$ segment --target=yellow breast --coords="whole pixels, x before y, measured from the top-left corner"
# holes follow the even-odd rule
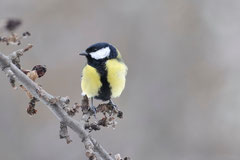
[[[82,75],[81,87],[84,95],[87,95],[89,98],[98,95],[98,92],[102,85],[101,81],[100,80],[100,76],[95,68],[91,67],[90,65],[86,65],[83,70]]]
[[[110,85],[112,94],[111,98],[112,97],[114,98],[120,96],[125,86],[126,77],[127,71],[127,67],[124,63],[119,61],[116,59],[111,59],[106,62],[107,74],[107,79]]]

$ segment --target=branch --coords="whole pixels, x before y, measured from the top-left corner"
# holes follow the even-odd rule
[[[78,121],[70,117],[64,109],[65,107],[64,102],[60,99],[57,98],[45,91],[45,90],[35,83],[29,78],[15,65],[11,62],[10,58],[1,53],[0,54],[0,64],[1,68],[11,80],[12,79],[19,81],[34,97],[35,97],[47,106],[52,112],[59,120],[61,122],[63,129],[67,126],[71,128],[74,132],[78,134],[84,144],[86,151],[86,156],[90,159],[95,159],[114,160],[109,154],[95,139],[90,136],[88,132],[84,129],[84,123],[86,122],[82,121],[84,120]],[[68,137],[67,132],[64,131],[64,135]]]

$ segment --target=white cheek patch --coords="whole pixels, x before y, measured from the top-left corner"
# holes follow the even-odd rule
[[[97,60],[99,59],[103,59],[109,56],[110,54],[110,48],[108,47],[104,48],[103,48],[95,52],[92,52],[90,53],[91,57]]]

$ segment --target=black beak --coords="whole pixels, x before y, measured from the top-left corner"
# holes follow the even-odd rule
[[[82,51],[79,55],[83,56],[87,56],[88,54],[85,50],[83,53]]]

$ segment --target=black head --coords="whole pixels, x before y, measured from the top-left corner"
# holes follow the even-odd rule
[[[103,43],[98,43],[94,44],[87,48],[85,52],[80,53],[80,55],[83,55],[87,57],[87,59],[100,60],[104,60],[116,58],[118,55],[117,49],[113,46],[111,44],[105,43],[101,42]]]
[[[34,69],[37,73],[39,78],[43,76],[45,75],[43,74],[45,74],[47,70],[46,66],[38,65],[37,65],[33,67],[32,71],[34,71]]]

